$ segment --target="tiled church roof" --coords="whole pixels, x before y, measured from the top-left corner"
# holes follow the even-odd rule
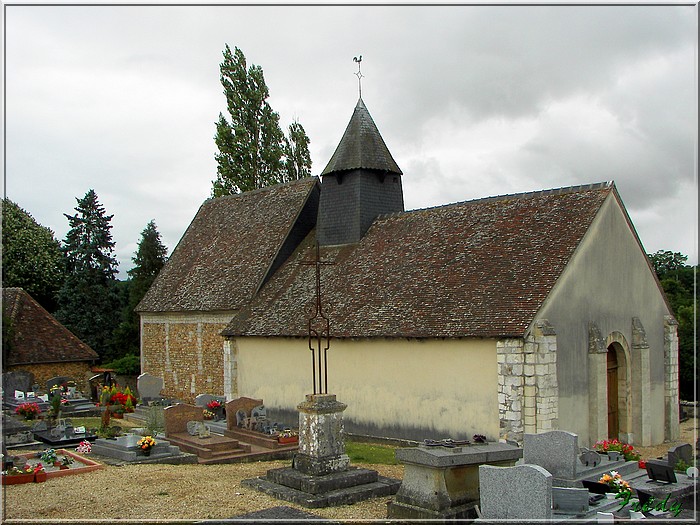
[[[362,99],[359,99],[344,134],[333,155],[321,175],[323,176],[338,172],[357,169],[364,169],[402,174],[400,169],[394,160],[378,130]]]
[[[96,361],[99,357],[97,353],[61,324],[26,292],[20,288],[4,288],[2,296],[3,302],[3,315],[11,322],[11,342],[7,350],[5,366],[48,363]]]
[[[332,337],[489,337],[522,336],[571,258],[604,201],[614,189],[612,182],[595,185],[489,198],[379,217],[358,244],[321,248],[321,260],[334,262],[321,268],[322,302],[327,305]],[[309,308],[315,301],[314,267],[300,264],[302,260],[314,260],[315,230],[243,310],[237,314],[223,333],[229,336],[306,336]]]
[[[311,191],[319,183],[316,177],[305,179],[230,196],[209,199],[203,204],[162,270],[136,310],[140,312],[223,311],[236,310],[249,302],[264,279]]]

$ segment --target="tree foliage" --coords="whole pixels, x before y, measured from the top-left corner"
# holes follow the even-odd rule
[[[65,261],[59,241],[55,239],[53,231],[37,223],[31,215],[9,199],[2,200],[2,281],[4,287],[21,287],[49,312],[53,312],[57,305],[57,295],[65,276]]]
[[[296,122],[290,126],[290,137],[286,138],[279,124],[279,116],[268,103],[269,91],[265,82],[262,68],[257,65],[247,66],[246,59],[242,51],[236,46],[233,53],[227,44],[223,52],[223,61],[220,65],[220,80],[224,89],[230,121],[220,112],[216,127],[215,141],[219,151],[215,156],[217,163],[217,177],[213,184],[212,193],[214,197],[248,191],[297,178],[302,174],[310,172],[311,163],[308,148],[309,140],[302,126]]]
[[[136,306],[143,298],[167,260],[167,249],[163,244],[155,223],[152,219],[142,232],[137,251],[132,259],[134,267],[126,273],[131,277],[125,284],[125,306],[122,311],[121,322],[115,331],[112,345],[115,349],[114,353],[116,357],[134,356],[140,353],[139,328],[140,324],[138,315],[135,311]]]
[[[675,317],[678,322],[680,389],[681,398],[689,400],[694,398],[694,387],[697,377],[694,352],[697,344],[697,319],[695,315],[695,309],[697,298],[695,290],[695,279],[697,271],[697,267],[686,265],[687,257],[679,252],[659,251],[649,257],[672,309]]]
[[[59,309],[56,313],[57,319],[97,352],[102,357],[111,356],[112,350],[110,343],[111,336],[119,320],[115,313],[119,308],[118,284],[115,278],[118,264],[113,254],[115,244],[112,240],[110,223],[113,216],[105,214],[104,208],[99,202],[96,192],[91,188],[82,199],[77,199],[76,215],[65,214],[70,226],[62,249],[67,259],[67,277],[59,293]]]

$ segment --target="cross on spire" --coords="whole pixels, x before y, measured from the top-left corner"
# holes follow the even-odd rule
[[[353,58],[354,62],[356,62],[358,66],[358,70],[355,74],[358,78],[358,79],[359,98],[361,98],[361,80],[364,76],[361,72],[361,67],[362,55],[359,55],[359,57],[355,57]]]

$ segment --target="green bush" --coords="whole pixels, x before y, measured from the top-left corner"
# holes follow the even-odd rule
[[[118,375],[140,375],[140,356],[128,355],[103,365],[105,368],[114,369]]]

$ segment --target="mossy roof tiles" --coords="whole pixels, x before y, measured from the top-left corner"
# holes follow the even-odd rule
[[[379,217],[358,244],[321,248],[322,260],[334,263],[321,269],[322,299],[331,322],[331,336],[340,338],[381,337],[486,337],[522,336],[571,258],[601,206],[614,187],[611,183],[496,197]],[[315,304],[315,267],[299,263],[314,259],[315,229],[245,308],[238,312],[223,333],[229,336],[306,336],[308,309]]]
[[[11,342],[7,350],[5,366],[48,363],[96,361],[99,357],[96,352],[60,323],[25,291],[20,288],[4,288],[2,296],[3,302],[3,315],[11,321]]]
[[[140,312],[230,311],[246,305],[252,298],[265,276],[311,190],[319,182],[315,176],[301,180],[234,195],[210,199],[202,205],[166,264],[136,309]]]

